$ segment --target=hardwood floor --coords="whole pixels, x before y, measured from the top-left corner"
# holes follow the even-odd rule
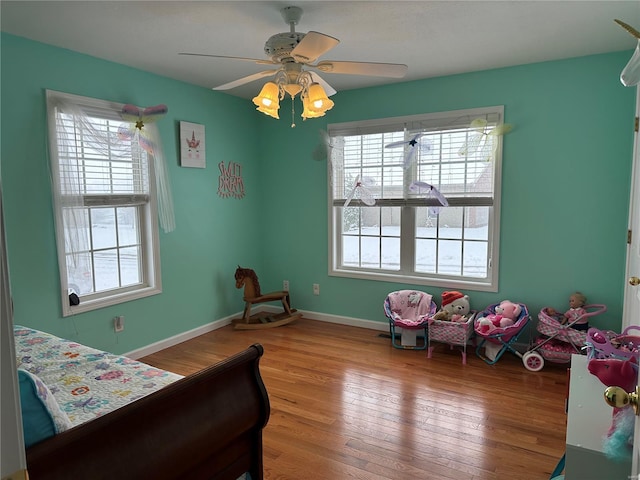
[[[271,416],[264,433],[264,474],[268,480],[417,479],[485,480],[504,479],[535,480],[548,478],[564,451],[566,419],[564,405],[567,388],[566,364],[547,363],[541,372],[528,372],[518,357],[508,352],[493,366],[488,365],[468,349],[467,365],[462,365],[460,352],[438,343],[432,358],[428,360],[425,351],[397,350],[377,331],[302,319],[292,324],[267,330],[237,331],[228,326],[146,357],[141,360],[152,365],[186,375],[218,361],[254,343],[261,343],[266,351],[260,365],[271,403]]]

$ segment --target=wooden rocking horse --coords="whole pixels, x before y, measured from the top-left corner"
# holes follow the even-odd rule
[[[265,294],[261,294],[258,278],[254,271],[248,268],[241,268],[239,265],[235,272],[236,288],[244,288],[243,300],[245,301],[245,306],[242,318],[233,320],[236,329],[256,329],[276,327],[290,323],[302,317],[302,313],[296,313],[296,310],[290,308],[290,299],[288,291],[278,291]],[[269,302],[280,300],[283,308],[283,312],[273,315],[262,313],[251,315],[251,308],[253,304]]]

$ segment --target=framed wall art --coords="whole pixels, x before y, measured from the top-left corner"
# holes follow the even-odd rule
[[[181,167],[206,168],[205,135],[205,129],[204,125],[180,121],[180,135]]]

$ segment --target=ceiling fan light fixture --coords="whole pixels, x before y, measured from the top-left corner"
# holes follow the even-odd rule
[[[279,119],[278,108],[273,108],[261,106],[260,106],[255,109],[258,111],[276,119]]]
[[[303,87],[300,85],[296,83],[288,83],[290,84],[286,84],[282,85],[283,90],[289,94],[292,98],[302,91]]]
[[[328,97],[322,86],[318,83],[312,83],[308,88],[306,97],[308,98],[308,107],[311,111],[324,113],[334,107],[334,102],[328,98]]]
[[[275,118],[279,118],[277,114],[279,107],[279,86],[272,82],[267,82],[263,87],[258,96],[254,97],[252,101],[257,106],[257,110],[262,112]]]
[[[313,110],[310,106],[309,97],[306,95],[302,97],[303,108],[303,112],[301,115],[305,120],[311,118],[316,118],[321,117],[325,115],[325,111]]]
[[[294,98],[299,94],[303,105],[303,111],[301,116],[305,119],[316,118],[324,116],[326,112],[334,106],[334,102],[329,99],[323,87],[318,83],[313,81],[311,74],[306,71],[302,71],[292,80],[285,69],[278,71],[274,80],[264,84],[258,96],[253,98],[253,103],[257,106],[257,110],[278,120],[279,101],[283,99],[286,93],[290,96],[293,102]],[[292,120],[294,114],[294,108],[292,103]],[[292,121],[292,127],[295,127],[295,122]]]

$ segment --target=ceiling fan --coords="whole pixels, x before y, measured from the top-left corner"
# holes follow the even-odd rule
[[[304,107],[303,118],[314,118],[322,115],[334,105],[327,97],[337,93],[316,71],[337,74],[345,74],[401,78],[405,76],[408,67],[402,64],[324,60],[318,62],[318,58],[339,44],[339,40],[331,36],[313,31],[306,33],[295,31],[295,25],[300,21],[303,11],[300,7],[290,6],[282,9],[281,13],[285,21],[290,27],[290,31],[273,35],[265,42],[264,51],[271,60],[198,53],[179,53],[183,55],[230,59],[253,62],[259,65],[270,65],[275,67],[214,87],[213,90],[228,90],[267,77],[274,76],[273,82],[268,82],[257,97],[253,99],[259,111],[278,119],[279,102],[287,92],[292,99],[300,92]],[[305,70],[304,67],[317,71]]]

